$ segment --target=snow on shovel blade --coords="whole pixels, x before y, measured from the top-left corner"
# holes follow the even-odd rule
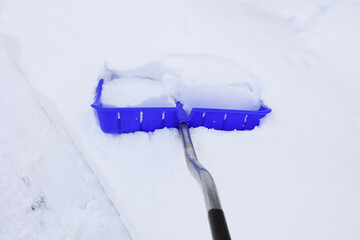
[[[251,130],[259,125],[259,120],[272,111],[269,107],[263,106],[258,111],[203,108],[193,108],[189,115],[186,114],[181,103],[177,103],[176,107],[136,107],[130,108],[126,107],[111,107],[103,106],[101,99],[102,86],[104,82],[101,78],[97,88],[95,102],[91,105],[96,111],[100,127],[103,132],[112,134],[127,133],[139,131],[150,132],[157,129],[168,128],[177,128],[179,122],[187,122],[190,127],[199,127],[201,126],[212,129],[228,131],[237,130]]]

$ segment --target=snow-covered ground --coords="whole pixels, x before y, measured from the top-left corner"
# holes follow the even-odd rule
[[[25,83],[19,88],[2,76],[1,111],[6,111],[2,120],[1,143],[1,188],[14,184],[13,191],[5,189],[1,201],[1,216],[13,216],[13,210],[21,220],[1,219],[1,232],[5,237],[18,235],[19,229],[35,229],[27,233],[52,234],[59,238],[65,238],[54,230],[56,224],[68,224],[72,229],[63,227],[74,234],[94,231],[93,236],[105,234],[102,238],[127,238],[128,234],[121,226],[120,219],[106,200],[102,200],[104,211],[90,210],[77,214],[76,209],[93,191],[104,199],[101,192],[77,179],[84,171],[78,165],[82,153],[120,214],[133,239],[210,239],[210,233],[200,189],[187,171],[180,140],[176,129],[164,129],[149,133],[136,133],[117,136],[103,134],[100,130],[90,105],[93,101],[94,91],[105,64],[110,68],[122,71],[156,61],[169,54],[181,54],[189,57],[187,64],[191,66],[194,56],[208,56],[209,61],[215,57],[239,65],[253,73],[260,80],[261,98],[274,111],[261,122],[261,126],[251,131],[222,132],[200,128],[190,130],[198,157],[215,178],[233,239],[360,239],[360,223],[360,115],[359,106],[360,72],[358,65],[360,61],[360,2],[352,0],[334,1],[327,0],[223,1],[167,1],[163,0],[151,1],[75,1],[15,0],[0,2],[0,36],[11,57],[29,82],[33,94]],[[9,113],[32,101],[34,106],[25,107],[25,116],[38,117],[29,110],[41,111],[34,96],[60,134],[56,134],[50,122],[46,123],[59,143],[52,143],[35,130],[42,127],[36,120],[26,121],[18,115],[12,121]],[[60,169],[72,169],[70,173],[63,175],[49,163],[45,163],[43,175],[34,172],[17,149],[31,150],[28,161],[37,162],[42,152],[54,154]],[[14,192],[21,193],[21,187],[28,190],[26,176],[33,174],[40,188],[22,199],[39,206],[35,211],[27,212],[28,202],[10,201]],[[37,221],[22,223],[33,214],[50,214],[47,230],[41,230]],[[66,204],[71,205],[69,212],[58,210],[62,220],[55,221],[51,209]],[[103,212],[102,223],[93,221],[89,224],[89,215]],[[76,194],[79,199],[64,198],[64,187],[72,197]],[[32,134],[39,138],[39,149],[34,141],[29,144]],[[224,66],[220,64],[218,73],[224,72],[224,84],[227,78]],[[20,175],[16,180],[7,180],[11,174]],[[208,68],[198,65],[197,69],[206,72]],[[14,90],[27,89],[28,95]],[[6,66],[0,70],[15,72]],[[61,150],[61,142],[70,153]],[[46,206],[40,202],[45,195]],[[186,76],[191,78],[196,82],[196,76]],[[3,143],[7,139],[13,139],[7,144]],[[16,171],[27,167],[31,170]],[[74,235],[69,239],[80,239]]]
[[[0,202],[0,239],[96,239],[131,239],[129,234],[121,221],[117,211],[109,200],[94,174],[90,169],[83,156],[75,147],[66,130],[53,122],[38,102],[15,62],[11,58],[0,38],[0,77],[2,86],[0,90],[0,112],[2,117],[0,121],[1,128],[0,141],[0,189],[1,193]]]

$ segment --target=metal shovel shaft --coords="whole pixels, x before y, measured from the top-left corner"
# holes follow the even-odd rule
[[[225,217],[222,209],[214,180],[211,175],[203,166],[198,160],[192,143],[188,126],[188,123],[184,122],[180,122],[178,125],[179,132],[182,138],[184,150],[186,161],[188,168],[192,175],[198,182],[202,190],[204,197],[208,214],[209,221],[212,234],[214,240],[231,240]]]

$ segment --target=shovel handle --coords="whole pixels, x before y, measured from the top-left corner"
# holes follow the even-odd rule
[[[220,201],[217,190],[214,180],[211,175],[198,160],[192,143],[188,126],[188,122],[180,122],[178,125],[180,135],[181,135],[183,144],[186,161],[189,170],[192,175],[198,182],[202,190],[204,197],[206,206],[208,213],[208,217],[213,238],[213,240],[230,240],[230,234],[227,225],[224,213],[221,207]]]

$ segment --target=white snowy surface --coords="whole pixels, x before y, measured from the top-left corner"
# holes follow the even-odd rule
[[[120,219],[119,214],[108,198],[80,152],[75,147],[66,130],[54,125],[54,119],[50,119],[36,99],[28,84],[4,47],[0,38],[0,79],[1,83],[0,94],[0,123],[1,127],[0,144],[0,239],[35,239],[130,239],[130,236]]]
[[[138,133],[122,135],[107,135],[100,132],[91,106],[99,76],[105,63],[112,69],[124,70],[138,67],[172,53],[190,56],[215,56],[248,69],[261,80],[261,99],[274,111],[261,122],[261,126],[252,131],[238,132],[223,132],[200,128],[190,130],[198,157],[215,178],[233,239],[360,239],[360,147],[359,77],[360,43],[360,5],[358,1],[300,0],[185,1],[69,1],[53,2],[42,0],[31,1],[13,0],[0,9],[0,33],[9,51],[30,83],[47,114],[67,132],[88,161],[106,192],[117,208],[133,239],[211,239],[205,209],[200,189],[187,171],[180,141],[176,129],[164,129],[149,133]],[[22,130],[17,139],[22,139],[26,133]],[[209,68],[198,66],[199,70],[208,72]],[[219,85],[228,78],[218,79]],[[192,59],[187,64],[197,64]]]

